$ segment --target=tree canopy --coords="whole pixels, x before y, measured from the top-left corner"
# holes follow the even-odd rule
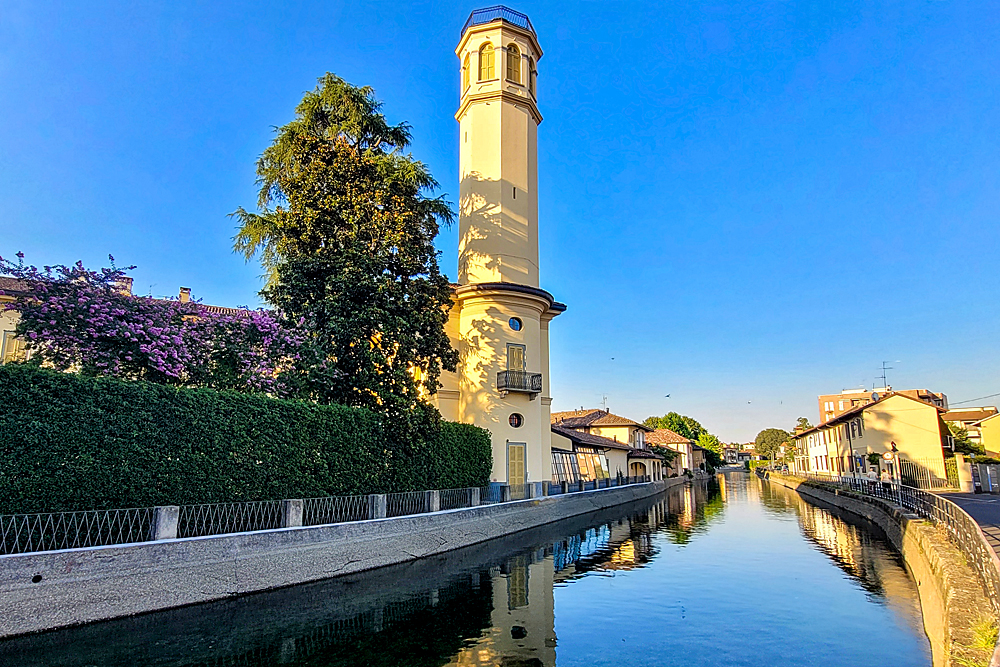
[[[811,429],[813,426],[806,417],[799,417],[796,421],[796,428],[803,430]]]
[[[371,88],[354,86],[328,72],[297,106],[295,119],[277,130],[277,136],[258,161],[258,212],[239,209],[233,214],[240,222],[233,249],[249,259],[258,257],[269,278],[261,296],[291,319],[300,322],[310,334],[301,357],[304,371],[299,388],[301,396],[320,402],[362,406],[382,411],[415,407],[422,395],[436,392],[441,369],[454,370],[457,358],[444,330],[452,295],[447,278],[440,273],[434,241],[441,224],[450,225],[454,216],[446,199],[427,194],[438,186],[424,165],[403,151],[410,143],[410,127],[405,123],[389,124]]]
[[[793,437],[789,433],[781,429],[775,428],[769,428],[761,431],[755,438],[755,448],[758,454],[774,460],[782,445],[787,443],[791,443]]]
[[[681,415],[676,412],[670,412],[661,417],[652,416],[647,418],[643,423],[647,426],[654,429],[665,428],[693,441],[697,441],[700,435],[707,432],[701,424],[693,418]]]

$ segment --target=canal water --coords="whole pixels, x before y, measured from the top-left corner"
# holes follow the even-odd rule
[[[562,522],[433,558],[333,580],[220,602],[0,642],[0,665],[116,666],[120,665],[372,667],[491,666],[502,667],[704,665],[772,666],[777,665],[908,667],[931,665],[929,644],[923,632],[916,589],[898,557],[880,537],[804,502],[795,493],[743,473],[731,473],[672,489],[657,498]]]

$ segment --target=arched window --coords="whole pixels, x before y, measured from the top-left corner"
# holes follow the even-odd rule
[[[506,78],[510,81],[517,84],[521,84],[521,55],[519,49],[515,44],[511,43],[507,48],[506,67]]]
[[[528,83],[529,91],[532,97],[536,97],[536,81],[537,73],[534,59],[529,56],[528,61],[529,66]]]
[[[494,48],[488,41],[480,48],[479,55],[479,81],[485,81],[495,78],[494,55]]]
[[[467,53],[465,57],[462,75],[462,92],[463,94],[469,89],[470,85],[470,79],[471,75],[470,70],[470,54]]]

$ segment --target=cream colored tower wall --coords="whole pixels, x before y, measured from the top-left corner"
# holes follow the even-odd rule
[[[459,353],[459,421],[475,424],[489,430],[492,435],[494,463],[492,481],[507,482],[507,443],[526,443],[526,481],[541,481],[551,479],[550,436],[541,437],[543,425],[548,432],[548,420],[543,424],[543,405],[537,396],[533,401],[528,394],[513,392],[501,397],[497,389],[497,374],[506,369],[506,352],[508,343],[526,346],[526,371],[540,373],[540,320],[542,305],[530,298],[522,299],[517,294],[489,292],[480,295],[461,296]],[[520,413],[524,419],[522,427],[515,428],[509,425],[510,413]],[[522,329],[516,332],[507,324],[512,316],[522,320]]]
[[[539,283],[537,225],[537,123],[541,120],[528,86],[530,56],[536,63],[541,53],[531,36],[504,23],[470,28],[457,52],[463,64],[469,55],[470,87],[463,91],[461,107],[457,115],[460,125],[460,173],[459,280],[460,284],[506,282],[537,287]],[[494,78],[478,81],[480,49],[488,41],[494,48]],[[506,79],[507,49],[514,43],[520,52],[520,84]]]

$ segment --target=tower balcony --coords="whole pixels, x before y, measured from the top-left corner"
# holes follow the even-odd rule
[[[523,393],[529,394],[532,401],[537,394],[542,392],[542,374],[515,370],[500,371],[497,375],[497,387],[501,394],[505,395],[512,392]]]

